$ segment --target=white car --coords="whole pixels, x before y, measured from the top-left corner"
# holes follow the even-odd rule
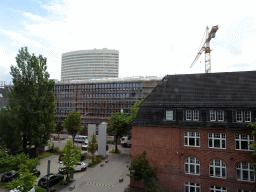
[[[81,146],[81,147],[83,151],[86,150],[87,150],[88,144],[88,140],[87,140],[83,143],[85,144]]]
[[[74,171],[85,171],[87,168],[87,164],[83,162],[78,162],[77,164],[72,167],[76,170]],[[60,173],[64,173],[64,170],[65,166],[62,162],[61,164],[58,170],[59,170]]]
[[[10,192],[21,192],[19,190],[15,188],[15,189],[10,190]],[[34,187],[28,192],[35,192],[35,188]]]

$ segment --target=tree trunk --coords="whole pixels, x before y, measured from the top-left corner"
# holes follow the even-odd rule
[[[60,143],[59,133],[58,131],[58,139]]]
[[[115,146],[115,152],[116,154],[118,149],[117,148],[117,144],[118,136],[116,134],[115,143],[116,141]]]
[[[23,151],[26,155],[27,153],[27,144],[26,135],[23,135]]]

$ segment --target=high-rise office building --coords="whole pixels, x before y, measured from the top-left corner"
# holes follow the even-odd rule
[[[94,78],[118,78],[119,70],[119,50],[110,50],[106,48],[101,49],[84,50],[68,52],[62,54],[61,73],[61,82],[69,82],[72,80],[85,80]]]

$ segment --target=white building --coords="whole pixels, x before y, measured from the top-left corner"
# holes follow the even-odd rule
[[[87,80],[93,78],[118,78],[119,70],[119,50],[109,50],[106,48],[101,49],[83,50],[78,51],[74,51],[62,54],[61,75],[61,82],[68,82],[72,80]]]

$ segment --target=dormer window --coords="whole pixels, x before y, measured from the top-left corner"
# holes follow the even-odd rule
[[[224,111],[222,111],[210,110],[210,121],[224,121]]]
[[[185,116],[186,120],[200,121],[199,120],[199,110],[186,110],[186,115],[185,113],[186,117]]]
[[[251,111],[236,111],[236,117],[235,118],[236,122],[251,122]]]
[[[166,110],[166,120],[173,120],[174,119],[173,116],[173,110]]]

